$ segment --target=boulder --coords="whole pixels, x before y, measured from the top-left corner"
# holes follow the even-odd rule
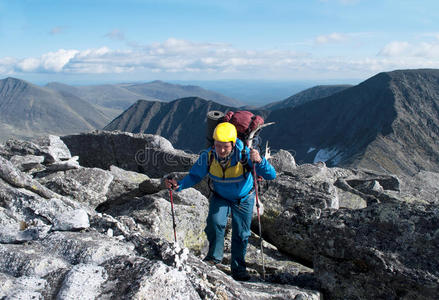
[[[59,136],[51,135],[50,135],[35,139],[35,143],[40,147],[40,151],[45,155],[47,163],[52,163],[57,161],[68,160],[72,157],[70,151],[63,141],[61,140]]]
[[[115,216],[126,215],[132,217],[135,222],[143,227],[145,231],[148,231],[169,241],[174,241],[174,235],[171,211],[171,205],[168,190],[164,190],[154,194],[132,199],[131,201],[113,205],[102,211],[108,214]],[[174,209],[176,225],[177,240],[181,244],[199,253],[206,244],[206,238],[204,233],[205,221],[207,217],[208,207],[208,200],[200,193],[194,189],[190,188],[182,191],[173,193]]]
[[[269,159],[269,161],[273,166],[275,169],[277,173],[293,171],[296,167],[296,165],[294,157],[291,153],[285,150],[281,149],[276,153],[272,155]]]
[[[94,167],[108,170],[111,165],[127,170],[146,174],[151,177],[157,178],[174,171],[188,171],[197,158],[198,155],[188,154],[180,150],[175,150],[170,142],[164,138],[156,135],[146,134],[135,134],[123,132],[95,131],[90,133],[66,136],[61,138],[68,147],[72,154],[80,157],[79,162],[81,166],[90,167]]]
[[[439,207],[427,204],[392,203],[375,204],[361,210],[353,210],[341,209],[337,211],[325,211],[310,229],[314,239],[315,253],[313,261],[314,271],[329,299],[435,299],[439,293],[439,263],[437,256],[439,249],[439,232],[437,226],[439,219]]]
[[[107,199],[106,205],[112,205],[112,203],[117,202],[129,201],[132,198],[141,196],[145,193],[140,189],[140,185],[144,182],[150,180],[150,179],[147,175],[131,171],[127,171],[118,167],[112,165],[110,168],[110,174],[113,175],[113,179],[110,184],[106,195]]]
[[[61,195],[71,198],[80,203],[85,204],[94,209],[101,204],[107,201],[107,194],[111,183],[114,177],[110,172],[96,168],[82,168],[77,169],[52,173],[38,179],[38,181],[45,185],[51,190]]]
[[[264,205],[264,215],[261,217],[263,234],[267,240],[276,245],[281,251],[302,259],[311,262],[312,258],[312,240],[309,235],[309,227],[314,221],[320,217],[321,210],[327,208],[338,209],[338,196],[336,188],[332,185],[329,179],[318,173],[323,172],[327,172],[326,167],[322,170],[314,166],[311,165],[298,167],[295,173],[286,173],[278,175],[276,179],[272,181],[264,181],[263,193],[259,196]],[[252,226],[256,227],[257,225],[254,221]]]

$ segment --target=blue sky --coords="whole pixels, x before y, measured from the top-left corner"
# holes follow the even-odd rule
[[[428,1],[382,0],[277,0],[268,1],[250,0],[221,1],[211,0],[123,0],[86,0],[0,0],[0,78],[12,76],[40,83],[55,81],[70,83],[86,83],[164,80],[200,80],[239,79],[339,81],[346,84],[346,79],[363,80],[380,72],[411,68],[439,68],[439,2],[435,0]]]

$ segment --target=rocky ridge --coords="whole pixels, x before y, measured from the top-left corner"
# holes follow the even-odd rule
[[[287,150],[273,154],[272,161],[279,175],[274,181],[261,183],[261,199],[264,205],[262,220],[266,274],[265,281],[261,280],[262,268],[257,234],[252,236],[247,257],[252,280],[245,283],[235,282],[229,275],[230,235],[226,241],[224,263],[217,268],[206,264],[201,260],[206,250],[206,241],[203,231],[208,204],[206,187],[202,182],[196,187],[174,194],[178,243],[174,245],[169,199],[161,179],[171,172],[180,177],[185,175],[196,156],[173,148],[167,140],[158,136],[117,132],[95,132],[87,134],[64,137],[51,136],[32,141],[10,140],[0,147],[0,299],[107,298],[130,299],[382,299],[434,299],[439,291],[438,250],[439,190],[436,184],[439,173],[422,172],[411,178],[401,179],[397,176],[356,169],[328,168],[324,163],[296,165],[294,158]],[[133,152],[148,149],[155,160],[142,160],[140,170]],[[89,157],[82,160],[82,154]]]

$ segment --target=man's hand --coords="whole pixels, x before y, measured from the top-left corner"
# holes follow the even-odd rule
[[[250,152],[250,157],[251,161],[255,163],[259,163],[262,162],[262,158],[259,153],[256,149],[251,149]]]
[[[166,178],[165,180],[165,184],[168,189],[172,189],[175,190],[179,187],[177,181],[174,179],[170,178]]]

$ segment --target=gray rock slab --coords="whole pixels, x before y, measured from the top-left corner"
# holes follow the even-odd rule
[[[315,274],[330,299],[435,299],[439,292],[439,263],[436,256],[439,251],[439,233],[437,226],[439,219],[439,208],[433,205],[418,203],[413,204],[401,202],[402,203],[384,203],[376,204],[360,210],[352,210],[326,211],[322,216],[311,228],[316,250],[313,260]]]
[[[73,170],[63,171],[50,174],[44,177],[38,179],[41,183],[57,193],[64,196],[69,197],[92,208],[94,208],[108,200],[106,196],[110,185],[114,177],[109,171],[107,171],[95,168],[81,168]]]
[[[67,231],[71,231],[76,230],[89,228],[90,226],[89,219],[88,215],[86,211],[82,209],[77,209],[75,210],[67,211],[56,216],[53,222],[53,230]]]

